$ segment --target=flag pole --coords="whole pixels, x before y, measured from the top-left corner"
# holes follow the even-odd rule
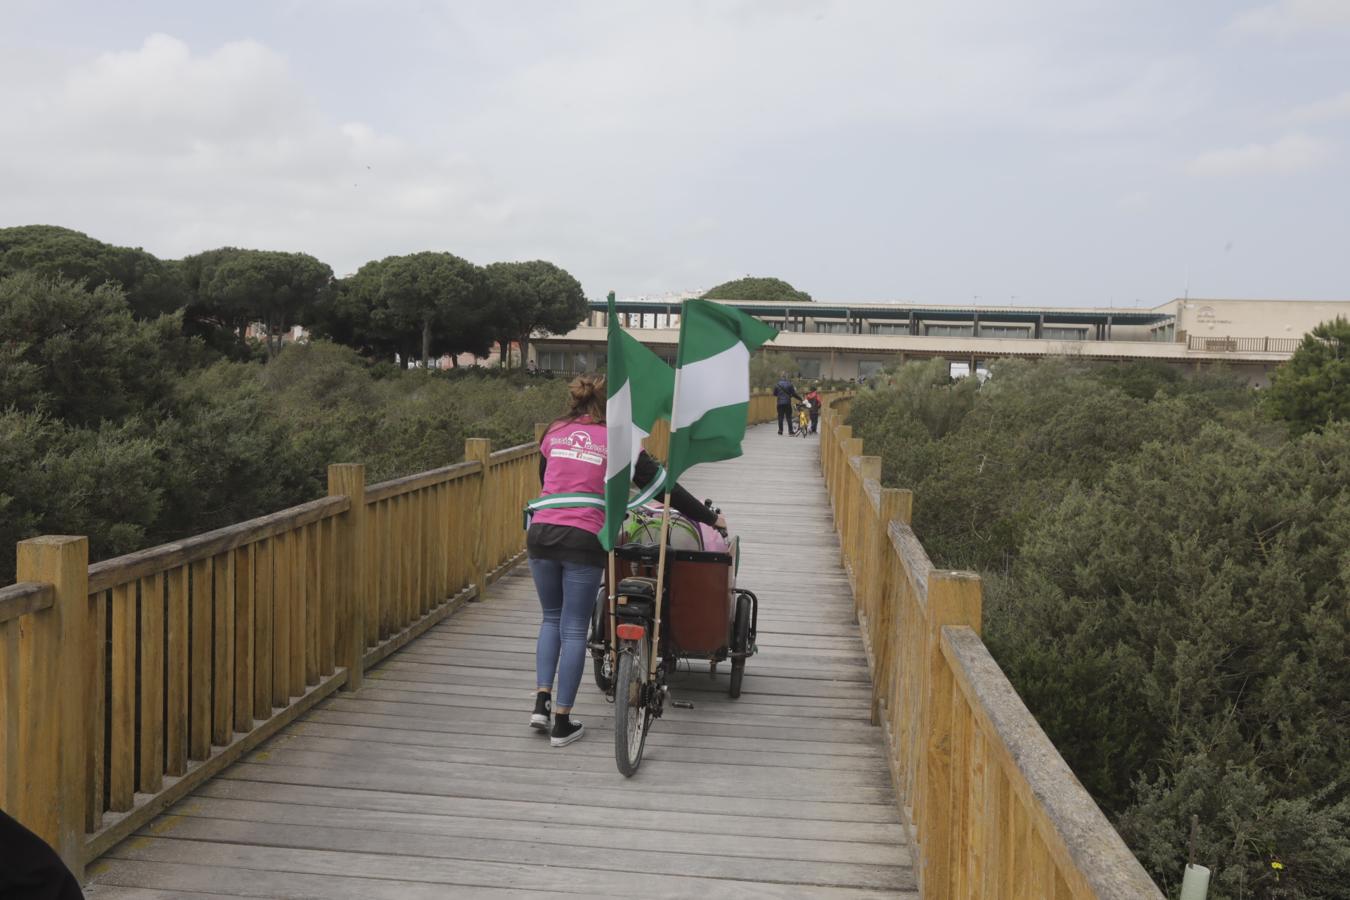
[[[608,554],[609,589],[608,594],[607,612],[609,628],[609,637],[606,655],[610,659],[611,667],[611,683],[617,682],[617,667],[616,604],[617,579],[616,572],[616,558],[615,551],[611,548]]]
[[[650,661],[649,675],[654,677],[660,646],[662,602],[665,594],[664,585],[672,491],[674,479],[668,476],[664,496],[658,560],[656,601],[653,650]],[[671,429],[667,444],[666,471],[671,472],[675,418],[677,414],[680,383],[679,371],[677,367],[674,382],[671,410]]]

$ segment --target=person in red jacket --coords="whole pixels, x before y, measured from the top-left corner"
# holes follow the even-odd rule
[[[813,382],[810,389],[805,398],[810,406],[810,434],[818,434],[818,422],[822,405],[821,397],[818,390],[819,384]]]

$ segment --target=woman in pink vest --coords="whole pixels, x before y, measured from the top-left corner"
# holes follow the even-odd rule
[[[604,509],[588,507],[544,508],[534,513],[527,535],[527,553],[543,613],[536,649],[537,695],[530,726],[542,731],[551,731],[551,745],[559,748],[580,739],[584,731],[582,723],[570,717],[585,667],[589,623],[608,557],[597,538],[604,522]],[[567,413],[548,427],[541,445],[540,476],[543,496],[562,493],[603,494],[608,451],[605,418],[606,391],[604,375],[588,374],[576,377],[569,386],[570,398]],[[676,485],[672,492],[671,506],[696,521],[725,528],[725,520]],[[660,467],[644,453],[636,466],[633,479],[640,487],[649,484]],[[551,706],[556,672],[558,704]]]

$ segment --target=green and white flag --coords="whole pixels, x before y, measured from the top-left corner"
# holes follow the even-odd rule
[[[676,406],[673,413],[668,470],[670,483],[695,464],[739,457],[746,427],[749,398],[749,365],[751,353],[778,333],[775,329],[731,307],[704,300],[686,300],[682,307],[676,374]]]
[[[599,536],[602,545],[607,551],[615,547],[627,510],[646,503],[660,493],[666,482],[663,470],[638,496],[630,498],[633,468],[642,450],[642,441],[649,435],[657,419],[670,419],[675,372],[649,349],[620,328],[612,291],[609,295],[608,328],[607,401],[606,415],[608,444],[605,495],[605,523]]]

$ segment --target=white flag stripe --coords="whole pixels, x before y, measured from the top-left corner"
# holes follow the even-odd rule
[[[677,404],[673,412],[672,430],[688,427],[710,410],[749,401],[749,387],[747,375],[750,357],[750,352],[744,344],[738,342],[728,349],[708,358],[683,365],[676,373],[678,388],[676,392]]]
[[[631,461],[623,451],[635,440],[640,442],[641,438],[631,433],[637,430],[632,422],[631,397],[631,381],[626,381],[614,395],[608,399],[606,412],[608,453],[606,471],[607,481],[631,465]]]

